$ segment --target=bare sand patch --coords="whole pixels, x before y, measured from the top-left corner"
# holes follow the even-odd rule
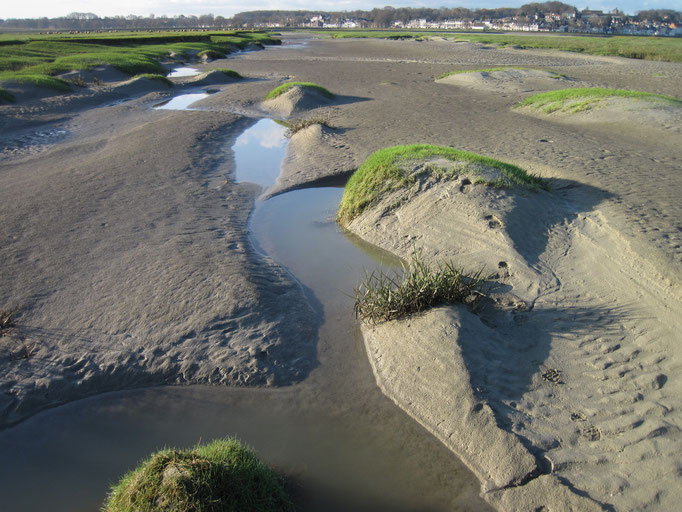
[[[313,124],[292,135],[287,150],[287,154],[282,164],[281,173],[273,187],[266,192],[266,197],[278,194],[301,187],[316,186],[332,183],[342,184],[350,173],[358,167],[352,151],[341,138],[339,131],[321,124]]]
[[[476,71],[456,73],[437,80],[435,82],[486,91],[502,93],[557,89],[565,87],[569,79],[554,72],[534,69],[510,69],[487,71]]]
[[[253,251],[246,232],[246,223],[257,188],[247,184],[227,184],[219,189],[206,189],[203,176],[222,156],[217,149],[240,132],[239,117],[230,114],[150,111],[143,109],[111,108],[104,117],[96,109],[83,114],[70,124],[73,138],[31,158],[6,162],[0,175],[0,194],[3,205],[0,305],[18,310],[17,327],[0,344],[1,388],[0,425],[8,426],[43,408],[108,390],[172,383],[205,383],[264,386],[289,384],[303,379],[315,365],[316,317],[299,288],[282,268]],[[24,214],[29,198],[33,205],[30,217]],[[30,357],[23,357],[26,346],[32,347]]]

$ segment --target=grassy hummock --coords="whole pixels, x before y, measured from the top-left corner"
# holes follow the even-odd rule
[[[533,70],[532,68],[528,68],[512,66],[506,67],[499,67],[483,69],[469,70],[457,70],[445,73],[439,76],[437,80],[443,79],[453,75],[472,73],[489,73],[501,71],[516,70]],[[563,75],[554,72],[549,71],[548,73],[550,73],[552,78],[562,78]]]
[[[243,76],[237,72],[233,70],[229,69],[218,69],[218,71],[222,72],[222,73],[231,78],[238,79],[243,79]]]
[[[288,82],[277,87],[268,93],[265,100],[273,99],[285,93],[290,89],[297,86],[301,87],[315,90],[319,92],[325,96],[332,99],[335,95],[325,88],[317,84],[309,82]]]
[[[482,295],[485,282],[489,277],[484,277],[482,271],[466,274],[463,269],[455,266],[450,262],[431,266],[424,262],[420,251],[415,251],[409,265],[404,265],[402,274],[389,275],[383,272],[370,274],[365,277],[355,291],[355,301],[354,310],[357,316],[368,322],[375,323],[403,318],[440,305],[472,302]]]
[[[144,74],[140,74],[135,76],[134,78],[142,78],[159,81],[169,87],[173,87],[173,82],[163,75],[157,74],[146,73]]]
[[[13,95],[7,91],[1,88],[0,89],[0,101],[4,101],[12,103],[16,101]]]
[[[154,454],[134,470],[128,473],[114,486],[103,507],[103,512],[159,512],[163,511],[184,512],[277,512],[294,510],[292,504],[286,494],[281,481],[274,471],[260,461],[252,450],[243,446],[236,439],[228,438],[186,450],[165,449]]]
[[[216,59],[222,59],[226,58],[226,54],[221,51],[206,49],[208,50],[203,50],[198,53],[197,56],[199,59],[206,58],[215,60]]]
[[[639,91],[624,90],[603,88],[575,88],[544,92],[532,96],[515,105],[515,107],[527,107],[547,113],[560,112],[574,113],[590,109],[603,100],[610,98],[631,98],[666,104],[673,106],[682,107],[682,101],[673,97]]]
[[[380,199],[383,194],[412,185],[416,178],[410,172],[409,165],[422,163],[435,158],[441,158],[454,162],[461,162],[465,164],[463,168],[441,169],[437,167],[432,171],[440,179],[454,178],[463,172],[475,172],[475,165],[491,168],[500,172],[500,178],[492,182],[481,178],[478,182],[493,186],[504,187],[518,185],[535,190],[539,187],[546,188],[546,182],[516,166],[477,154],[442,146],[420,144],[389,147],[373,153],[357,170],[347,182],[336,219],[342,224],[346,224]]]
[[[0,73],[0,81],[5,81],[8,83],[17,83],[33,85],[38,87],[55,90],[61,92],[68,92],[72,90],[71,85],[66,81],[56,77],[39,74],[29,74],[17,73],[10,76]]]

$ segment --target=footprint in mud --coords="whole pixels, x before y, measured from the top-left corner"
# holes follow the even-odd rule
[[[601,439],[601,432],[596,426],[590,426],[580,431],[581,436],[585,438],[590,441],[597,441]]]
[[[465,193],[469,190],[472,183],[468,178],[464,178],[461,182],[459,188],[460,192]]]
[[[500,278],[507,278],[511,276],[508,263],[505,261],[500,261],[498,264],[498,268],[497,277]]]
[[[553,368],[549,368],[542,373],[542,378],[547,381],[556,384],[562,384],[561,376],[559,371]]]
[[[586,416],[582,413],[578,412],[574,412],[572,413],[571,413],[570,417],[572,421],[584,421],[586,420]]]
[[[492,215],[486,215],[483,220],[487,220],[489,228],[494,229],[498,229],[502,227],[502,223],[501,222],[496,216]]]

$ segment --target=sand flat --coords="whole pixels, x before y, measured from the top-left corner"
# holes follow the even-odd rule
[[[534,510],[541,504],[557,510],[573,499],[577,510],[600,503],[618,510],[670,510],[679,501],[680,417],[679,338],[682,270],[682,183],[679,172],[682,158],[678,135],[662,136],[642,125],[569,124],[536,118],[511,110],[525,95],[511,89],[505,94],[435,83],[435,78],[452,69],[522,66],[555,71],[595,86],[638,89],[682,98],[682,65],[507,48],[486,50],[469,43],[387,41],[315,40],[300,48],[244,54],[229,61],[229,67],[256,80],[232,84],[202,102],[202,112],[149,113],[134,102],[104,112],[96,93],[70,98],[38,98],[12,106],[1,105],[3,137],[17,129],[39,131],[60,125],[70,136],[51,140],[35,151],[3,153],[0,186],[2,204],[0,304],[22,307],[21,323],[35,329],[22,335],[41,344],[36,358],[19,362],[3,354],[4,425],[53,404],[102,391],[167,382],[203,382],[284,384],[302,378],[314,363],[314,354],[302,362],[286,347],[307,349],[317,330],[301,292],[274,264],[256,260],[245,238],[245,224],[256,190],[234,184],[213,193],[201,186],[201,175],[214,167],[216,134],[235,137],[243,120],[232,112],[255,112],[267,92],[286,79],[315,82],[352,101],[317,108],[300,114],[327,116],[334,131],[304,134],[290,149],[291,171],[280,185],[289,190],[345,173],[377,149],[398,144],[428,143],[452,146],[514,163],[554,180],[554,189],[548,194],[495,197],[447,183],[415,194],[402,208],[370,211],[356,231],[369,241],[404,257],[418,243],[430,259],[449,257],[471,265],[508,263],[508,289],[494,309],[466,321],[473,330],[451,329],[446,337],[432,336],[435,348],[449,343],[459,351],[471,388],[459,377],[472,409],[480,404],[496,420],[478,434],[484,439],[510,438],[533,463],[516,475],[497,460],[448,444],[481,478],[486,499],[502,510]],[[365,329],[369,357],[383,391],[416,418],[421,407],[418,393],[407,404],[399,391],[409,389],[400,346],[388,342],[394,325]],[[281,366],[261,366],[249,350],[264,341],[282,349]],[[438,426],[422,415],[420,421],[442,439]],[[234,373],[212,373],[218,360]],[[491,459],[498,465],[494,479],[484,466]],[[311,162],[307,172],[294,172],[298,162]],[[395,361],[389,372],[379,361]],[[228,347],[212,349],[222,338]],[[432,323],[428,315],[414,322]],[[491,229],[489,214],[499,222]]]

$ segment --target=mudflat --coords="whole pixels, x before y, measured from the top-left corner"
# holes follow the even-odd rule
[[[489,48],[471,43],[313,39],[296,48],[272,48],[223,61],[248,79],[214,86],[219,91],[193,106],[200,112],[162,112],[148,108],[170,94],[156,85],[120,91],[114,85],[65,97],[44,96],[1,106],[2,124],[0,307],[19,309],[18,325],[2,352],[2,425],[10,425],[44,408],[100,392],[165,383],[206,383],[281,386],[303,381],[317,364],[315,343],[318,321],[299,286],[275,263],[252,251],[245,226],[258,188],[230,182],[219,188],[206,186],[218,163],[229,170],[231,157],[220,149],[249,122],[243,115],[324,118],[329,127],[313,126],[294,134],[280,180],[267,195],[344,178],[376,150],[400,144],[424,143],[455,147],[510,162],[550,180],[550,191],[497,190],[465,180],[431,183],[384,198],[348,226],[366,240],[405,258],[418,246],[429,260],[449,259],[468,268],[496,271],[501,285],[488,304],[476,313],[458,307],[444,308],[404,321],[362,326],[368,356],[381,390],[455,452],[480,479],[484,498],[501,510],[567,509],[671,510],[680,499],[680,357],[679,348],[682,266],[682,153],[677,112],[639,114],[640,106],[611,104],[612,115],[530,113],[512,106],[535,92],[571,87],[610,87],[682,97],[682,65],[545,51]],[[319,83],[337,95],[333,102],[305,102],[269,109],[262,99],[275,85],[291,80]],[[512,66],[562,74],[561,81],[537,72],[437,81],[444,72]],[[113,99],[133,99],[111,106]]]

